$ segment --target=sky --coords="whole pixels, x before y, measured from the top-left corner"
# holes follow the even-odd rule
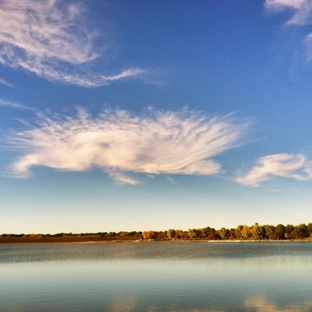
[[[245,0],[167,1],[43,0],[0,0],[0,233],[35,233],[132,231],[201,228],[208,226],[218,229],[222,227],[232,228],[242,224],[295,224],[312,222],[312,0]]]

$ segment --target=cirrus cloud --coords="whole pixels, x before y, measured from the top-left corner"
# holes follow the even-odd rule
[[[0,78],[0,84],[10,87],[15,87],[13,85],[4,80]]]
[[[236,178],[236,182],[249,186],[258,187],[260,183],[267,180],[272,176],[277,176],[285,178],[291,178],[297,180],[303,181],[307,181],[312,179],[312,162],[307,160],[303,154],[292,154],[282,153],[284,154],[267,155],[269,156],[262,157],[257,160],[257,165],[252,168],[246,175]]]
[[[83,171],[95,167],[100,167],[110,176],[121,183],[136,184],[137,180],[127,177],[125,172],[144,173],[149,175],[162,174],[210,175],[221,172],[221,165],[210,158],[240,144],[242,137],[247,132],[249,121],[239,121],[230,115],[208,117],[202,114],[185,110],[174,112],[165,112],[151,111],[145,116],[134,116],[123,110],[107,110],[92,118],[85,110],[79,109],[75,117],[57,115],[49,116],[41,115],[37,123],[31,128],[15,134],[11,142],[24,149],[24,154],[12,164],[11,169],[17,177],[28,177],[33,166],[44,166],[60,170],[73,171]]]
[[[67,2],[59,0],[35,0],[29,1],[7,0],[0,0],[0,18],[1,22],[0,35],[0,64],[16,69],[22,69],[33,73],[48,80],[88,87],[106,85],[113,81],[142,74],[144,70],[137,68],[126,69],[114,74],[95,73],[87,66],[94,60],[100,56],[102,51],[95,49],[95,39],[99,34],[88,27],[83,15],[84,9],[82,5],[76,2]]]
[[[294,11],[293,17],[288,20],[287,24],[290,25],[301,25],[308,24],[312,22],[311,18],[312,16],[312,1],[310,0],[266,0],[265,5],[265,6],[268,10],[276,12],[281,11],[286,9],[290,9]]]
[[[31,110],[31,108],[30,108],[18,103],[8,101],[0,98],[0,107],[8,107],[16,109],[20,109]]]
[[[312,23],[312,0],[266,0],[265,5],[266,9],[271,12],[276,13],[288,9],[293,11],[292,17],[287,21],[286,25],[294,25],[299,26],[307,25]],[[303,37],[303,42],[306,48],[307,58],[308,61],[311,61],[312,57],[312,32],[305,34],[304,39]]]

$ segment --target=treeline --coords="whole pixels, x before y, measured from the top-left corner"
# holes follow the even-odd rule
[[[32,239],[36,241],[40,239],[51,240],[64,239],[67,241],[81,241],[85,240],[106,241],[142,240],[144,241],[153,240],[157,241],[176,240],[297,240],[312,239],[312,223],[306,224],[301,224],[294,226],[290,224],[286,225],[280,224],[276,226],[270,225],[260,225],[256,222],[253,226],[239,225],[235,228],[230,228],[230,229],[223,227],[217,230],[208,226],[209,227],[195,229],[195,228],[185,231],[178,229],[169,229],[165,231],[132,231],[128,232],[124,231],[118,232],[76,233],[38,234],[3,234],[1,235],[3,239],[15,238]]]
[[[230,229],[223,227],[217,230],[210,227],[201,228],[197,229],[193,228],[186,231],[171,229],[163,232],[155,231],[146,231],[142,232],[142,238],[145,240],[218,240],[284,240],[303,239],[312,238],[312,223],[307,224],[301,224],[294,226],[290,224],[286,225],[280,224],[276,226],[270,225],[260,225],[257,223],[251,226],[244,225],[240,225],[235,228]]]
[[[4,234],[0,235],[0,236],[4,237],[21,238],[36,238],[34,237],[41,238],[59,238],[70,237],[74,238],[83,237],[106,238],[112,238],[116,237],[121,238],[128,238],[130,239],[134,237],[137,238],[142,238],[142,232],[133,231],[129,232],[121,231],[123,232],[100,232],[94,233],[90,232],[84,233],[67,233],[63,232],[54,234]]]

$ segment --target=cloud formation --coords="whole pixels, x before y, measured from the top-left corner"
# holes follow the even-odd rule
[[[34,0],[30,1],[8,0],[0,0],[0,18],[1,22],[0,35],[0,63],[11,68],[26,70],[49,80],[89,87],[105,85],[113,81],[142,74],[143,70],[137,68],[124,70],[114,75],[105,75],[91,72],[88,65],[100,55],[96,50],[94,40],[98,34],[87,27],[83,17],[84,8],[76,2],[67,2],[60,0]]]
[[[276,13],[287,9],[293,11],[293,15],[286,23],[286,25],[293,25],[300,26],[307,25],[312,23],[312,0],[266,0],[265,5],[266,9],[274,13]],[[308,62],[312,60],[312,33],[307,33],[303,40],[306,48],[307,58]]]
[[[126,172],[153,174],[168,174],[209,175],[221,172],[221,165],[210,158],[239,145],[243,135],[248,131],[248,121],[239,122],[231,116],[214,116],[210,118],[202,114],[185,110],[174,112],[163,112],[151,111],[145,116],[134,116],[123,110],[107,110],[95,117],[91,117],[84,109],[79,109],[78,114],[74,117],[56,115],[48,116],[41,115],[39,121],[31,128],[17,133],[11,142],[24,149],[24,155],[12,164],[11,168],[15,175],[21,177],[28,177],[32,166],[45,166],[59,170],[76,171],[83,171],[95,167],[100,167],[114,179],[122,183],[137,184],[137,180],[127,177]]]
[[[301,25],[310,24],[312,21],[312,1],[310,0],[266,0],[265,5],[265,7],[269,10],[274,12],[278,12],[287,9],[291,9],[294,13],[292,17],[288,20],[287,24],[290,25]]]
[[[312,162],[307,160],[303,154],[278,154],[266,156],[258,159],[257,161],[257,165],[252,168],[247,174],[241,177],[236,178],[236,182],[249,186],[258,187],[260,183],[270,178],[270,176],[277,176],[285,178],[290,178],[302,181],[307,181],[312,179]]]

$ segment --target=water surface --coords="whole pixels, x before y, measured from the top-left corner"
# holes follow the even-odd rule
[[[192,243],[188,242],[182,243],[157,242],[153,243],[71,244],[4,245],[0,246],[0,311],[166,311],[300,311],[312,311],[312,243],[208,243],[204,242]]]

